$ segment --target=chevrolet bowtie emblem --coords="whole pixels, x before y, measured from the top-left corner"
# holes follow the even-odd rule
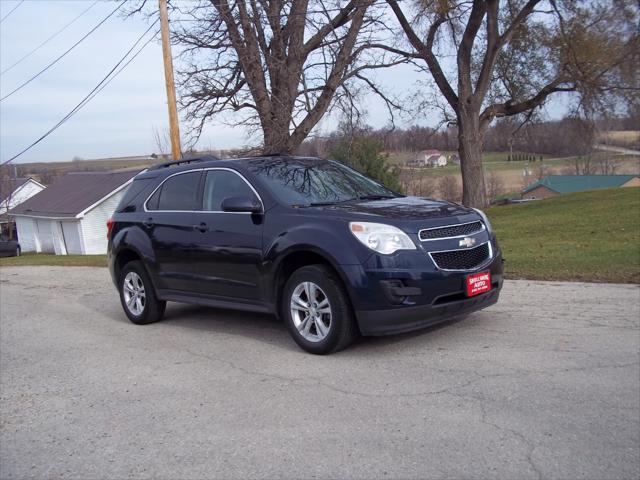
[[[476,241],[474,238],[466,237],[458,242],[460,247],[465,247],[469,248],[475,245]]]

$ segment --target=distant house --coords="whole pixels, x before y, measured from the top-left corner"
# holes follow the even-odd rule
[[[0,183],[0,216],[3,216],[11,209],[25,201],[46,188],[45,186],[31,178],[4,178]]]
[[[125,190],[139,170],[119,172],[87,172],[69,173],[60,178],[52,185],[9,211],[9,215],[15,218],[19,241],[23,252],[40,252],[60,254],[106,254],[107,244],[107,233],[106,222],[113,213]]]
[[[46,188],[45,186],[36,181],[31,178],[6,178],[0,180],[0,228],[3,232],[7,228],[7,224],[11,222],[7,212],[11,209],[22,203]]]
[[[637,175],[549,175],[531,184],[524,189],[521,196],[524,199],[544,199],[562,194],[571,193],[588,190],[608,188],[640,186],[640,177]]]
[[[438,150],[425,150],[418,153],[417,157],[408,161],[407,160],[407,165],[413,167],[439,167],[447,165],[447,158]]]

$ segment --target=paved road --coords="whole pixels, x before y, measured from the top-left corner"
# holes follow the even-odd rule
[[[626,148],[622,147],[618,147],[604,144],[599,144],[594,147],[598,150],[604,151],[608,151],[614,153],[625,155],[640,155],[640,151],[633,149]]]
[[[345,352],[324,358],[300,352],[279,323],[270,317],[171,304],[164,322],[139,328],[126,322],[105,269],[24,267],[0,269],[1,334],[0,355],[0,478],[415,478],[555,478],[628,479],[640,477],[640,290],[637,286],[516,281],[507,282],[500,304],[465,319],[417,334],[362,340]]]

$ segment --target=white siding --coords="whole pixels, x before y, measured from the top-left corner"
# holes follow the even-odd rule
[[[40,251],[44,253],[55,253],[54,241],[53,236],[52,220],[44,219],[36,219],[36,227],[37,237],[40,243]]]
[[[81,221],[81,228],[84,245],[84,254],[105,254],[107,251],[107,231],[106,222],[112,216],[126,189],[123,189],[107,199],[85,214]]]
[[[23,252],[39,252],[39,247],[36,236],[34,222],[32,218],[16,217],[15,219],[19,243]]]
[[[44,189],[44,187],[38,184],[34,181],[30,179],[13,193],[10,198],[10,202],[7,207],[7,201],[8,199],[0,203],[0,215],[5,214],[9,208],[9,210],[22,203]]]
[[[75,220],[73,221],[61,221],[62,232],[64,236],[64,240],[66,248],[68,254],[83,254],[81,237],[80,230],[80,220]]]

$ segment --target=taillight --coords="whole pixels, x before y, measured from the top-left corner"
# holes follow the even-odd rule
[[[112,230],[115,222],[112,217],[107,220],[107,239],[109,239],[111,235]]]

